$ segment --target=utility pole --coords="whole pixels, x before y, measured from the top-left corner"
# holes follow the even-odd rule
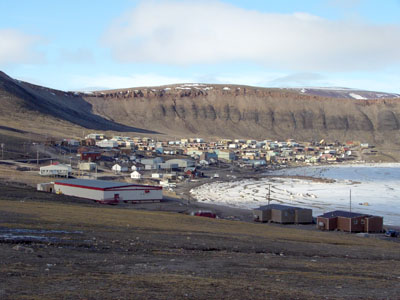
[[[270,205],[271,197],[270,198],[271,194],[271,184],[268,184],[269,187],[268,192],[268,205]]]
[[[351,203],[351,199],[352,201],[351,196],[351,188],[350,191],[350,204],[349,202],[350,206],[350,214],[351,212],[351,205],[352,207]]]

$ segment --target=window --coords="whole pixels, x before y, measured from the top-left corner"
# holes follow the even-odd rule
[[[361,224],[365,224],[365,220],[363,218],[360,222]]]
[[[355,224],[353,225],[357,225],[358,224],[358,220],[356,218],[353,223]]]

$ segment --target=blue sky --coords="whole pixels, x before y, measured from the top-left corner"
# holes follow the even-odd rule
[[[400,93],[400,0],[314,0],[246,1],[242,0],[220,1],[152,1],[117,0],[113,1],[89,1],[12,0],[0,2],[0,69],[13,77],[42,85],[64,90],[79,90],[157,85],[188,82],[243,84],[271,87],[320,86],[338,86]]]

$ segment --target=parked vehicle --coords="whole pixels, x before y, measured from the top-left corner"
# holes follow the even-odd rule
[[[397,237],[399,236],[399,232],[398,232],[394,230],[388,230],[385,232],[385,236],[390,237]]]
[[[192,212],[191,215],[194,216],[198,216],[212,218],[216,218],[216,214],[210,211],[203,211],[199,210],[201,211]]]

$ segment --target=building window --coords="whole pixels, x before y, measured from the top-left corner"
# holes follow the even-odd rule
[[[365,220],[363,218],[360,222],[361,224],[365,224]]]
[[[354,221],[354,225],[357,225],[358,224],[358,220],[356,218]]]

